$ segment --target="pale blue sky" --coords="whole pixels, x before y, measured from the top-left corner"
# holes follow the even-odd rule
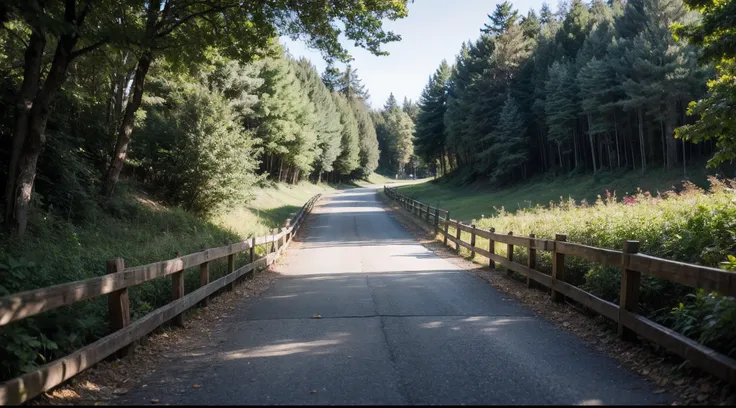
[[[492,13],[499,1],[487,0],[417,0],[409,4],[409,16],[401,20],[384,22],[384,27],[401,35],[402,41],[383,46],[391,55],[377,57],[347,41],[342,42],[354,58],[352,65],[370,92],[370,103],[375,108],[381,107],[392,91],[400,103],[405,96],[416,101],[432,73],[436,70],[442,59],[452,63],[463,41],[474,40],[479,36],[481,27],[488,21],[487,15]],[[282,37],[282,42],[294,57],[304,56],[310,59],[321,74],[326,64],[318,51],[307,49],[301,41],[293,41],[286,37]],[[543,0],[518,0],[512,2],[521,15],[525,15],[530,8],[534,8],[538,15]],[[547,0],[550,10],[557,10],[557,0]]]

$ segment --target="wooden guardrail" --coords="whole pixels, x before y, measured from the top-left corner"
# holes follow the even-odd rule
[[[286,221],[285,227],[275,229],[273,234],[221,247],[209,249],[168,260],[125,269],[123,258],[110,259],[107,263],[108,274],[98,277],[10,295],[0,298],[0,326],[51,310],[107,294],[112,333],[80,349],[69,355],[46,364],[33,371],[0,384],[0,405],[14,405],[22,403],[64,382],[114,353],[125,355],[131,344],[166,322],[173,320],[173,324],[182,325],[184,311],[198,304],[205,305],[212,294],[226,287],[230,289],[236,280],[253,274],[257,268],[270,265],[279,257],[301,226],[303,221],[321,195],[317,194],[309,200],[293,218]],[[149,281],[171,275],[172,281],[172,301],[131,323],[129,305],[128,288]],[[200,266],[200,288],[184,295],[184,269]],[[209,264],[226,256],[228,260],[228,274],[212,282],[209,281]],[[235,270],[235,254],[249,250],[249,263]],[[255,249],[260,245],[267,245],[265,257],[258,258]]]
[[[440,233],[445,246],[451,241],[457,251],[461,246],[488,259],[492,268],[499,264],[526,277],[529,287],[533,281],[550,289],[553,301],[562,302],[566,296],[618,324],[618,334],[623,339],[632,340],[639,336],[664,347],[695,365],[732,384],[736,384],[736,360],[722,354],[638,314],[638,304],[641,274],[646,274],[695,288],[701,288],[729,296],[736,296],[736,273],[719,269],[673,261],[638,253],[639,241],[626,241],[623,251],[600,248],[568,242],[566,234],[556,234],[555,240],[509,234],[499,234],[492,228],[486,231],[450,218],[449,211],[434,208],[398,193],[396,189],[383,186],[386,196],[396,201],[403,208],[434,226],[435,235]],[[620,304],[607,301],[565,282],[565,256],[577,257],[606,266],[621,268]],[[535,269],[537,250],[552,251],[552,273],[548,275]],[[527,266],[513,261],[513,246],[527,247],[528,257]],[[507,257],[495,253],[495,243],[507,244]],[[476,236],[490,240],[488,248],[480,248],[475,245]],[[471,233],[470,244],[461,240],[461,231]],[[455,228],[455,237],[450,234],[449,227]]]

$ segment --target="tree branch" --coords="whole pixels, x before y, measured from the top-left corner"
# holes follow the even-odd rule
[[[70,58],[73,59],[88,52],[90,52],[100,47],[108,42],[109,40],[108,38],[104,38],[99,41],[86,47],[80,49],[76,51],[72,52]]]

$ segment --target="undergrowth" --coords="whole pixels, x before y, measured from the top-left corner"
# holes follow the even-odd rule
[[[604,248],[622,250],[625,240],[639,240],[641,253],[678,261],[735,270],[736,266],[736,200],[733,181],[719,180],[712,176],[707,178],[711,188],[707,192],[691,183],[684,182],[679,192],[669,191],[656,194],[638,189],[635,193],[618,198],[616,191],[608,191],[593,202],[578,202],[571,198],[510,212],[502,207],[493,208],[498,215],[489,218],[481,216],[472,221],[480,229],[495,228],[496,232],[527,236],[532,232],[539,238],[553,239],[556,233],[566,233],[568,241]],[[643,274],[641,283],[640,302],[641,313],[653,320],[732,357],[736,356],[736,302],[735,298],[692,288]],[[578,258],[566,257],[565,280],[597,296],[615,303],[619,301],[620,269],[601,266]],[[551,273],[551,251],[537,251],[537,269],[546,273]],[[516,247],[513,255],[517,262],[526,263],[527,249]],[[506,256],[506,244],[496,244],[496,253]],[[487,247],[488,241],[477,237],[477,247]],[[463,231],[463,240],[469,242],[470,234]],[[461,254],[468,254],[467,249],[461,248]],[[450,233],[454,236],[455,230],[450,227]]]

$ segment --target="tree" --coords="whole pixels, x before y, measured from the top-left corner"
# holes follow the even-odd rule
[[[369,98],[368,92],[357,74],[357,69],[353,69],[349,63],[345,69],[345,70],[338,78],[337,87],[336,91],[344,95],[349,100],[356,98],[364,102],[367,102]]]
[[[27,224],[38,160],[46,141],[46,126],[53,109],[52,105],[65,80],[68,69],[73,60],[89,53],[104,45],[114,30],[107,22],[105,11],[111,6],[104,3],[93,4],[88,0],[70,0],[61,5],[55,4],[44,8],[36,1],[20,1],[10,1],[5,7],[3,21],[15,20],[26,28],[22,35],[27,36],[23,61],[23,79],[17,93],[11,155],[9,162],[5,190],[5,225],[22,240]],[[50,44],[56,44],[49,67],[44,60],[44,55],[50,54],[46,47]]]
[[[727,2],[712,0],[684,0],[685,5],[691,10],[699,10],[702,14],[701,21],[683,22],[674,25],[675,32],[678,36],[686,38],[690,43],[699,46],[702,50],[701,61],[715,63],[717,71],[716,77],[708,82],[708,93],[706,98],[689,104],[687,113],[698,118],[694,124],[686,125],[677,129],[677,137],[695,143],[715,139],[717,151],[707,164],[712,167],[736,159],[736,118],[733,113],[736,102],[736,43],[736,28],[732,22],[735,14],[733,1]]]
[[[386,123],[386,127],[389,139],[389,146],[390,162],[399,173],[403,174],[405,170],[404,166],[408,163],[413,153],[413,137],[414,127],[410,117],[396,106],[392,110],[384,112]]]
[[[523,118],[514,99],[508,94],[499,118],[498,126],[488,136],[489,141],[488,148],[478,155],[483,156],[490,156],[490,161],[493,165],[490,175],[493,183],[503,184],[516,178],[517,172],[521,171],[520,178],[526,178],[526,168],[529,157],[528,150],[528,142],[525,137],[526,133]]]
[[[288,174],[309,173],[312,169],[311,164],[317,155],[317,138],[315,130],[315,108],[310,103],[308,95],[303,88],[295,73],[295,64],[292,60],[283,58],[267,58],[260,61],[261,71],[264,83],[258,90],[259,100],[255,108],[256,134],[263,149],[262,170],[278,181],[288,179]]]
[[[360,166],[360,144],[359,125],[346,97],[338,93],[333,93],[333,97],[338,111],[340,115],[340,122],[342,127],[341,140],[341,150],[335,163],[334,169],[339,175],[346,176],[355,170]]]
[[[393,93],[390,93],[389,97],[388,97],[386,102],[383,107],[384,111],[390,111],[396,108],[398,108],[398,104],[396,99]]]
[[[417,118],[419,114],[419,108],[417,104],[413,101],[409,99],[405,96],[402,105],[401,109],[412,119],[412,121],[416,123]],[[448,70],[449,73],[449,67]]]
[[[570,142],[574,140],[573,129],[573,123],[577,114],[575,83],[569,63],[554,62],[549,69],[549,78],[546,82],[545,93],[546,93],[545,106],[546,123],[549,129],[549,139],[556,145],[559,158],[559,163],[569,169],[577,166],[576,162],[571,166],[569,159],[565,160],[570,152]]]
[[[359,136],[359,149],[360,165],[356,172],[356,176],[363,179],[367,179],[378,166],[380,152],[376,133],[376,129],[368,109],[364,102],[358,99],[351,99],[350,104],[358,124]]]
[[[321,79],[314,66],[306,58],[301,58],[298,63],[297,75],[302,85],[307,91],[311,103],[315,109],[316,120],[314,125],[317,136],[318,157],[313,164],[315,169],[317,182],[321,181],[323,173],[333,171],[333,165],[340,152],[340,147],[342,127],[340,121],[340,114],[337,110],[334,100],[328,88]]]
[[[481,30],[481,32],[492,35],[498,35],[504,32],[519,19],[518,11],[513,9],[513,5],[509,1],[505,1],[502,3],[497,5],[492,15],[487,16],[491,20],[491,24],[486,23]]]
[[[446,133],[444,119],[447,108],[447,88],[451,70],[447,63],[444,59],[438,68],[430,78],[428,83],[423,90],[419,102],[419,112],[416,122],[416,143],[415,148],[420,157],[430,164],[438,160],[443,160]]]

